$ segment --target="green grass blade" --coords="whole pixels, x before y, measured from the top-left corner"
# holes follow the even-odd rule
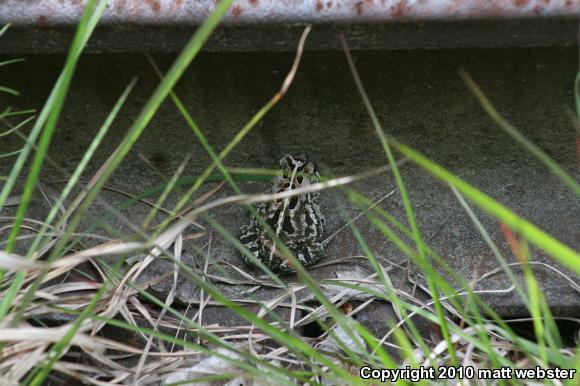
[[[410,225],[415,243],[419,253],[417,255],[420,265],[428,265],[427,259],[424,242],[423,242],[413,209],[408,196],[407,191],[401,176],[388,140],[380,123],[372,105],[367,95],[351,55],[344,36],[341,39],[346,58],[359,93],[361,97],[385,152],[392,170],[405,208],[405,212]],[[428,282],[433,300],[435,301],[435,306],[440,322],[441,333],[451,350],[451,356],[452,364],[457,366],[458,362],[453,348],[454,346],[451,341],[443,308],[438,300],[439,290],[435,282],[429,274]]]
[[[22,149],[21,149],[6,153],[0,153],[0,158],[6,158],[14,156],[22,152]]]
[[[19,123],[13,127],[4,132],[2,132],[0,133],[0,137],[6,136],[14,132],[22,127],[29,122],[35,118],[35,116],[32,116]]]
[[[217,156],[205,139],[201,131],[187,112],[184,106],[174,93],[172,97],[176,105],[196,135],[200,140],[205,149],[212,158],[212,164],[205,170],[194,184],[183,196],[174,208],[173,213],[178,213],[187,203],[190,199],[191,195],[202,185],[217,166],[230,184],[235,188],[235,183],[221,162],[243,139],[268,112],[283,98],[291,84],[296,73],[300,62],[305,42],[311,28],[307,25],[299,41],[296,55],[293,64],[280,89],[244,126]],[[159,227],[160,231],[164,229],[172,218],[170,215]]]
[[[96,134],[87,150],[63,189],[60,195],[51,209],[37,235],[28,249],[27,258],[29,260],[38,248],[47,229],[54,219],[67,198],[74,188],[83,172],[96,151],[102,140],[115,119],[117,115],[135,84],[136,80],[134,79],[125,90]],[[24,281],[26,274],[25,272],[19,272],[13,280],[9,289],[0,303],[0,319],[5,316],[13,302]],[[55,226],[57,229],[66,219],[67,213],[63,217]],[[37,285],[32,284],[31,287],[35,289]],[[15,319],[19,319],[19,314],[17,314]],[[26,303],[25,298],[22,302]]]
[[[107,1],[100,2],[97,8],[94,0],[88,2],[74,39],[62,73],[53,92],[43,110],[30,136],[31,143],[35,143],[35,135],[39,135],[42,128],[42,135],[38,144],[37,151],[28,174],[22,195],[22,201],[17,210],[14,223],[8,239],[7,252],[12,252],[22,221],[25,215],[30,201],[52,137],[53,131],[56,126],[78,59],[89,38],[106,6]],[[11,172],[10,177],[20,172],[19,168],[24,166],[18,162],[27,158],[30,144],[26,144]],[[2,207],[11,187],[5,186],[0,196],[0,208]],[[46,124],[42,118],[46,117]]]
[[[18,91],[11,88],[6,87],[4,86],[0,86],[0,92],[1,92],[16,96],[19,96],[20,94]]]
[[[7,65],[8,65],[25,61],[25,59],[23,58],[17,58],[13,59],[7,60],[0,62],[0,67]]]
[[[525,302],[527,298],[512,270],[510,269],[506,260],[503,256],[487,231],[477,217],[469,205],[458,191],[452,185],[450,187],[452,191],[462,206],[492,252],[498,261],[504,273],[508,276],[510,280],[516,287],[515,287],[521,300]]]
[[[6,31],[7,31],[10,26],[10,24],[8,23],[4,25],[0,30],[0,37],[2,37]]]
[[[502,221],[513,230],[532,243],[575,272],[580,274],[580,254],[519,216],[509,209],[478,190],[474,187],[456,176],[442,167],[411,148],[391,138],[391,142],[397,150],[439,179],[449,184],[454,187],[465,196],[485,211]]]
[[[40,135],[40,130],[44,126],[37,150],[27,177],[22,196],[8,240],[6,250],[9,254],[13,249],[29,204],[49,146],[53,132],[55,127],[79,57],[90,35],[94,29],[100,16],[104,10],[107,2],[103,0],[97,8],[94,0],[88,3],[80,23],[62,73],[53,92],[40,115],[46,117],[46,126],[41,118],[38,119],[28,140],[33,140],[35,131]],[[34,142],[30,143],[26,142],[12,170],[9,178],[16,177],[19,172],[18,168],[22,167],[20,161],[24,162],[28,152]],[[3,320],[8,304],[4,298],[0,310],[0,320]],[[7,187],[5,186],[0,197],[0,209],[5,200],[3,196]],[[2,280],[4,272],[0,270],[0,283]],[[11,287],[16,289],[17,283],[13,282]]]
[[[574,191],[576,195],[580,197],[580,185],[559,165],[550,157],[538,147],[527,139],[522,133],[501,116],[487,97],[471,77],[464,71],[460,71],[461,76],[471,91],[477,98],[485,111],[496,124],[501,128],[530,153],[536,157],[540,161]],[[578,85],[576,84],[576,95]],[[577,99],[577,108],[579,103]],[[577,81],[579,79],[577,75]]]
[[[169,71],[165,79],[156,89],[139,115],[121,144],[105,164],[105,168],[99,179],[88,193],[85,200],[80,208],[80,213],[85,212],[105,183],[127,154],[135,142],[153,117],[159,107],[193,59],[198,53],[205,42],[217,25],[231,4],[232,0],[225,0],[217,4],[214,11],[197,30]],[[39,372],[31,381],[30,385],[40,385],[48,375],[54,365],[69,345],[71,340],[78,330],[83,320],[90,315],[97,301],[104,295],[104,285],[91,303],[83,312],[75,322],[62,340],[53,346],[49,352],[48,362],[44,364]],[[61,252],[67,240],[64,236],[57,245],[49,258],[55,259]],[[80,214],[72,219],[68,230],[74,230],[80,221]],[[125,259],[119,259],[121,263]]]
[[[6,118],[6,117],[22,115],[31,114],[35,113],[36,111],[35,109],[31,109],[18,111],[11,111],[11,108],[7,108],[2,112],[0,114],[0,119]]]

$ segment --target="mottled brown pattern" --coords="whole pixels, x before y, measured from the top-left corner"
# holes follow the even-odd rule
[[[324,230],[325,221],[317,202],[318,193],[304,193],[297,196],[260,203],[254,207],[257,215],[252,215],[249,225],[241,227],[238,234],[240,241],[256,258],[273,271],[289,272],[293,270],[290,263],[276,244],[262,225],[261,220],[266,222],[278,240],[282,242],[304,266],[312,265],[323,256],[323,246],[320,241]],[[281,172],[273,178],[271,190],[267,193],[280,193],[308,186],[319,181],[319,175],[315,165],[304,155],[297,156],[285,155],[280,161]],[[249,264],[257,265],[254,259],[244,255],[244,261]]]

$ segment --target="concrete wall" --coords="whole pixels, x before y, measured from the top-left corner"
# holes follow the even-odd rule
[[[573,109],[573,81],[577,66],[577,50],[554,48],[355,52],[356,63],[384,128],[402,141],[419,150],[576,250],[580,249],[580,205],[576,196],[489,120],[456,73],[462,67],[474,77],[503,115],[577,179],[575,135],[568,112]],[[355,88],[342,53],[307,51],[290,92],[232,153],[226,164],[239,167],[275,167],[283,153],[308,153],[326,174],[349,175],[386,163],[386,158]],[[176,88],[181,98],[216,150],[221,150],[247,120],[277,91],[293,59],[293,53],[204,53],[195,61]],[[140,55],[86,55],[81,61],[51,148],[51,158],[70,173],[131,77],[140,78],[137,86],[86,174],[89,178],[118,144],[158,81],[145,57]],[[403,172],[424,238],[455,268],[471,280],[499,266],[450,190],[409,163]],[[108,185],[136,194],[163,181],[142,159],[146,159],[169,176],[188,154],[192,155],[185,174],[197,175],[210,161],[173,104],[166,102]],[[63,63],[64,56],[29,56],[25,63],[3,68],[2,84],[20,90],[22,97],[0,96],[0,105],[24,108],[41,107]],[[556,315],[580,315],[580,296],[559,275],[543,267],[534,267]],[[322,193],[321,199],[330,234],[358,212],[336,191]],[[357,223],[372,250],[384,262],[403,262],[403,256],[362,217]],[[328,247],[325,262],[344,257],[362,255],[361,249],[348,229],[338,235]],[[384,175],[355,184],[355,189],[375,200],[395,188],[391,176]],[[243,207],[229,207],[212,213],[232,233],[249,219]],[[210,256],[219,261],[241,264],[237,252],[214,231]],[[515,294],[493,295],[493,306],[504,315],[521,315],[527,311]],[[353,265],[369,268],[364,260],[311,270],[317,279],[336,277],[336,272],[351,272]],[[476,211],[510,263],[515,261],[494,220]],[[403,221],[405,213],[397,193],[380,205]],[[48,164],[40,179],[58,190],[63,174]],[[501,289],[509,286],[501,273],[479,284],[477,289]],[[148,210],[144,205],[125,211],[128,220],[138,224]],[[2,151],[18,149],[22,141],[13,135],[0,141]],[[267,189],[268,183],[242,183],[244,191],[257,192]],[[127,198],[107,191],[102,197],[114,207]],[[167,68],[174,57],[169,55],[152,55],[162,68]],[[556,265],[542,253],[532,249],[532,259]],[[405,273],[394,270],[393,281],[405,286]],[[183,299],[193,296],[193,287],[184,285],[180,293]],[[117,231],[129,231],[123,220],[110,223]],[[7,173],[11,159],[0,159],[0,172]],[[211,199],[233,194],[226,186]],[[239,288],[223,285],[225,293],[239,294]],[[268,290],[254,296],[272,297],[277,292]],[[93,214],[103,213],[102,205],[95,206]],[[205,238],[191,242],[204,247]],[[189,259],[203,265],[198,255]],[[577,282],[579,278],[563,270]],[[41,209],[29,216],[40,216]],[[235,274],[226,267],[226,274]]]

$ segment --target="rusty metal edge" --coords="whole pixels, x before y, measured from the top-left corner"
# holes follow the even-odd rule
[[[374,22],[432,21],[450,21],[488,19],[512,19],[558,17],[574,17],[580,15],[580,1],[576,0],[235,0],[222,23],[230,25],[268,23],[318,23],[341,22],[355,23]],[[197,25],[214,10],[217,1],[211,0],[110,0],[101,22],[106,25],[134,24],[139,25]],[[44,0],[38,1],[0,0],[0,24],[9,23],[14,25],[41,26],[63,26],[77,24],[87,0]]]

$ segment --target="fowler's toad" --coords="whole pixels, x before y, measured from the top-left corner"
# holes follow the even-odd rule
[[[310,192],[284,199],[261,203],[254,206],[255,210],[265,221],[269,225],[280,241],[284,243],[305,267],[313,264],[323,257],[323,246],[320,241],[324,230],[325,220],[321,213],[317,201],[318,193]],[[256,217],[252,216],[249,225],[242,226],[239,231],[238,237],[243,245],[250,250],[253,255],[273,271],[286,272],[294,271],[288,261],[274,243],[260,224]],[[272,181],[271,193],[278,193],[303,187],[318,182],[320,177],[315,164],[303,155],[296,156],[286,155],[280,159],[281,172]],[[251,259],[244,255],[244,261],[248,264],[254,264]]]

